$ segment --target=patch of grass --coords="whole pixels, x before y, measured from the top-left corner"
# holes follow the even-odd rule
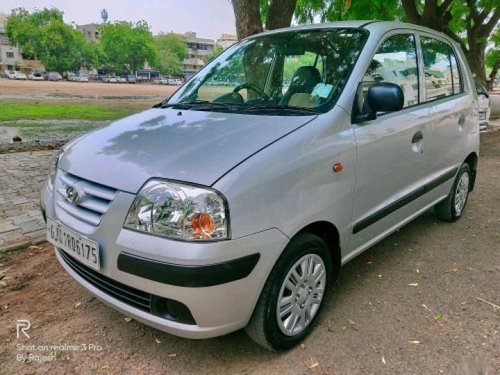
[[[11,101],[0,101],[0,121],[27,120],[90,120],[101,121],[112,120],[127,116],[137,112],[137,108],[129,108],[121,106],[99,105],[87,105],[71,103],[64,104],[45,102],[33,103],[35,102]]]

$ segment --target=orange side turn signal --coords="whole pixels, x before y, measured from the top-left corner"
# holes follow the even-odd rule
[[[342,171],[343,170],[343,166],[342,163],[335,163],[332,168],[333,172],[338,173]]]

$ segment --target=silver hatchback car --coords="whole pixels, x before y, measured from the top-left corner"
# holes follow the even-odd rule
[[[254,341],[272,350],[288,349],[310,333],[341,266],[432,207],[439,218],[452,222],[463,214],[469,192],[473,189],[479,152],[478,105],[474,83],[462,51],[452,39],[429,29],[403,23],[358,21],[303,26],[267,32],[243,40],[214,59],[167,100],[146,111],[115,122],[69,143],[54,158],[41,200],[49,241],[55,245],[57,258],[70,276],[100,299],[133,318],[164,331],[187,338],[208,338],[245,328]]]

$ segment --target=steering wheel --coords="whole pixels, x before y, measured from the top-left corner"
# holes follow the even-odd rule
[[[233,92],[235,93],[239,93],[242,89],[245,89],[250,90],[258,94],[262,100],[268,101],[270,99],[268,95],[261,89],[257,86],[253,84],[247,83],[243,83],[234,88]]]

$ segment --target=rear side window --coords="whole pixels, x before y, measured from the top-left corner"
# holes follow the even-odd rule
[[[380,82],[387,82],[396,84],[400,86],[404,93],[404,108],[418,104],[419,100],[419,89],[417,59],[415,39],[412,34],[393,35],[384,41],[373,58],[362,80],[364,95],[373,83]]]
[[[451,48],[447,43],[431,38],[422,36],[421,41],[423,53],[425,80],[426,101],[430,101],[454,95],[462,92],[462,85],[460,75],[456,58]]]

